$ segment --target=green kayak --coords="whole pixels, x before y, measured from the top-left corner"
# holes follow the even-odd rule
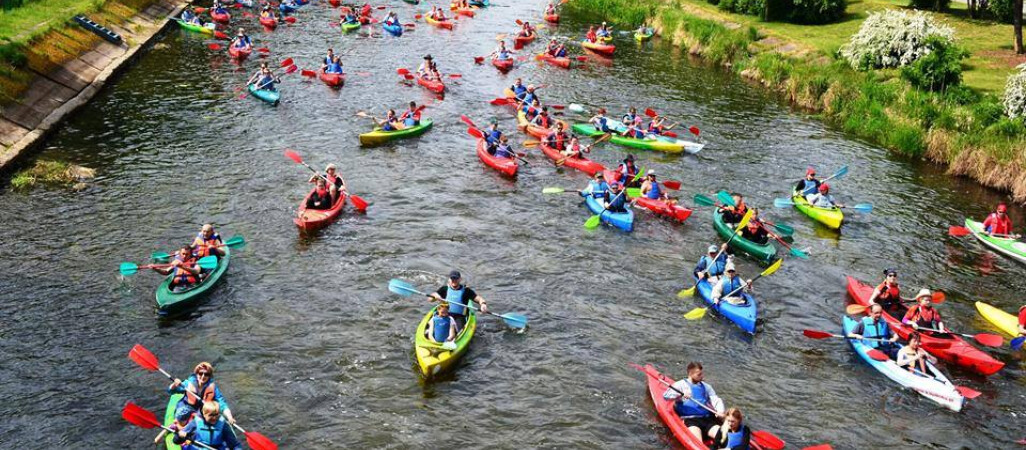
[[[840,208],[835,207],[829,208],[824,208],[812,206],[800,193],[795,192],[792,196],[792,201],[795,205],[796,209],[813,219],[828,227],[835,230],[840,228],[843,221],[843,213]]]
[[[175,418],[175,412],[177,403],[184,397],[184,394],[172,394],[168,403],[165,413],[164,422],[163,421],[165,427],[170,427],[173,425]],[[173,443],[173,433],[168,433],[165,437],[166,450],[181,450],[181,446]]]
[[[1021,263],[1026,263],[1026,244],[1015,239],[993,237],[986,233],[982,223],[974,221],[966,218],[965,225],[977,239],[981,241],[985,246],[999,253],[1015,260]]]
[[[203,26],[190,23],[186,22],[181,19],[176,18],[174,19],[180,26],[180,27],[186,30],[205,34],[212,35],[214,34],[214,29]],[[212,26],[215,24],[211,23],[207,24]]]
[[[614,124],[618,127],[617,132],[612,134],[610,141],[617,144],[633,148],[665,152],[670,153],[678,153],[685,152],[689,154],[694,154],[699,152],[705,145],[701,143],[691,142],[662,136],[642,139],[628,137],[620,135],[623,126],[619,124]],[[590,124],[584,123],[577,123],[572,126],[573,132],[583,135],[593,137],[605,134]],[[612,121],[608,122],[612,126]]]
[[[434,122],[430,119],[422,119],[420,124],[415,126],[396,131],[382,131],[380,127],[376,127],[373,131],[359,135],[360,145],[369,146],[379,145],[394,140],[418,136],[429,130]]]
[[[230,262],[231,250],[227,247],[222,247],[226,255],[219,259],[217,267],[208,275],[204,281],[186,290],[174,292],[170,289],[171,275],[168,276],[158,287],[156,291],[156,300],[160,315],[166,315],[178,310],[194,305],[196,301],[200,300],[218,281],[226,271]]]
[[[342,31],[347,32],[353,31],[359,29],[362,25],[361,23],[357,21],[358,22],[345,22],[341,24],[341,27]]]
[[[734,249],[748,254],[762,261],[767,262],[772,261],[775,256],[777,250],[775,246],[771,241],[764,245],[757,244],[738,235],[738,236],[731,240],[730,245]],[[724,239],[729,239],[734,230],[727,224],[723,222],[722,212],[717,209],[714,213],[713,218],[714,227],[718,234]]]
[[[257,98],[274,106],[279,105],[280,94],[277,90],[262,89],[258,89],[255,83],[248,86],[250,94]]]

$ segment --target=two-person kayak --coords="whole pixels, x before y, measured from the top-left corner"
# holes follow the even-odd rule
[[[1013,337],[1019,337],[1018,327],[1019,323],[1016,315],[1004,311],[987,303],[977,301],[975,305],[980,315],[1003,332]]]
[[[340,87],[344,84],[345,80],[345,75],[338,73],[327,73],[323,69],[319,71],[319,79],[327,85],[333,87]]]
[[[615,212],[606,210],[602,202],[590,195],[580,194],[585,198],[585,202],[589,210],[594,214],[599,215],[602,223],[608,224],[627,232],[632,232],[634,223],[634,213],[630,208],[628,203],[627,208],[624,212]]]
[[[736,305],[726,301],[721,301],[717,306],[712,297],[712,292],[713,286],[705,279],[696,279],[696,290],[702,299],[713,309],[737,325],[743,330],[754,335],[756,331],[758,304],[757,300],[746,292],[740,292],[739,296],[745,300],[744,304]]]
[[[194,306],[217,284],[227,270],[230,263],[231,250],[228,246],[222,247],[225,255],[218,259],[218,265],[201,281],[184,290],[174,291],[170,287],[175,274],[168,275],[157,288],[155,295],[159,315],[169,315]]]
[[[616,47],[612,44],[608,44],[600,42],[592,42],[585,40],[581,42],[582,48],[592,51],[606,57],[612,57],[615,51]]]
[[[695,154],[704,148],[704,143],[692,142],[664,136],[654,136],[650,135],[643,138],[626,137],[621,134],[625,130],[622,124],[609,122],[609,127],[615,127],[611,135],[610,141],[617,144],[632,148],[666,152],[671,153],[682,153]],[[600,136],[606,134],[587,123],[577,123],[572,126],[573,132],[586,136]]]
[[[730,242],[730,247],[736,250],[747,254],[763,262],[769,262],[775,259],[777,248],[771,240],[765,244],[758,244],[737,234]],[[723,221],[723,212],[717,209],[713,214],[713,226],[719,236],[727,241],[735,232],[735,228]]]
[[[668,217],[682,222],[688,219],[694,211],[677,203],[671,205],[666,200],[648,198],[642,195],[640,188],[627,188],[627,195],[635,201],[637,205],[645,208],[658,215]],[[608,183],[611,177],[605,173],[611,171],[604,171],[604,177]],[[615,174],[611,179],[615,180]]]
[[[263,101],[275,106],[279,104],[280,98],[280,93],[276,90],[262,89],[258,89],[256,84],[250,84],[248,87],[249,93],[253,96]]]
[[[431,128],[433,123],[432,119],[422,119],[418,125],[410,126],[400,130],[388,131],[384,131],[379,127],[375,127],[372,131],[358,135],[361,145],[367,146],[380,145],[393,140],[403,139],[418,136],[423,134]]]
[[[813,206],[806,200],[805,196],[798,192],[792,193],[792,201],[796,209],[816,221],[832,229],[839,229],[842,224],[844,216],[842,210],[836,206],[827,208]]]
[[[180,26],[183,29],[204,34],[213,35],[215,31],[215,23],[207,23],[206,26],[190,23],[178,18],[173,18]]]
[[[487,142],[483,139],[477,140],[477,146],[476,150],[479,157],[486,165],[506,175],[511,177],[515,176],[519,167],[515,158],[504,158],[495,156],[489,153],[487,149]]]
[[[550,147],[542,142],[539,146],[545,156],[556,162],[563,161],[563,165],[586,173],[590,176],[594,176],[595,173],[606,170],[606,167],[599,163],[582,157],[564,157],[559,151],[554,148]]]
[[[550,55],[547,53],[542,53],[537,55],[537,59],[548,63],[554,66],[566,69],[570,69],[571,65],[571,59],[568,57],[557,57]]]

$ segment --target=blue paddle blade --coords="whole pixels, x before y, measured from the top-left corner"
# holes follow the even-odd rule
[[[218,261],[216,256],[211,255],[211,256],[204,257],[197,261],[197,263],[201,268],[209,270],[214,269],[218,266]]]
[[[392,292],[402,296],[406,297],[410,296],[414,294],[423,294],[417,290],[410,284],[404,281],[397,279],[392,279],[389,283],[388,289]]]
[[[774,201],[774,206],[778,208],[785,208],[790,207],[795,205],[794,202],[789,199],[785,198],[775,198]]]
[[[121,274],[126,276],[133,275],[138,272],[138,267],[135,263],[124,262],[120,264],[119,270]]]
[[[528,319],[524,315],[513,313],[506,314],[502,314],[501,316],[507,325],[513,328],[521,329],[527,326]]]
[[[151,254],[151,260],[157,263],[166,263],[170,262],[171,257],[168,253],[162,252],[155,252]]]
[[[793,235],[795,231],[794,228],[787,224],[782,222],[778,222],[773,224],[770,224],[770,226],[776,229],[780,234],[789,235]]]
[[[853,206],[853,209],[859,212],[864,213],[870,213],[873,209],[873,205],[871,204],[866,203],[862,204],[857,204]]]
[[[843,167],[833,174],[832,177],[834,179],[838,179],[842,177],[847,174],[849,170],[848,166],[843,166]]]
[[[733,207],[737,206],[732,197],[728,192],[722,190],[717,193],[717,199],[722,203],[729,206]]]
[[[1016,350],[1020,350],[1023,346],[1024,342],[1026,342],[1026,336],[1021,336],[1015,338],[1011,340],[1010,345],[1012,349]]]

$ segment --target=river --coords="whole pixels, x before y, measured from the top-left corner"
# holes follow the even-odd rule
[[[627,363],[650,363],[678,379],[691,359],[705,364],[707,381],[756,428],[770,429],[796,448],[826,442],[838,448],[1006,448],[1021,437],[1025,409],[1022,355],[1003,348],[991,352],[1008,366],[987,379],[945,366],[953,381],[984,392],[957,415],[897,386],[859,360],[843,341],[805,339],[802,328],[838,331],[846,300],[844,275],[877,282],[883,267],[899,267],[906,293],[928,286],[948,293],[941,309],[950,327],[969,333],[994,330],[974,312],[973,302],[981,299],[1012,312],[1020,303],[1024,267],[987,252],[971,238],[948,238],[945,227],[982,216],[1004,196],[926,165],[902,160],[790,109],[761,89],[693,60],[659,41],[642,46],[620,34],[613,64],[590,62],[571,72],[529,61],[504,76],[471,58],[492,51],[496,32],[513,32],[515,18],[540,18],[543,3],[501,1],[447,32],[422,23],[399,39],[381,35],[379,27],[344,36],[327,24],[338,14],[324,3],[303,7],[294,26],[252,35],[277,58],[291,57],[312,70],[326,46],[344,52],[349,79],[341,91],[288,74],[276,109],[237,92],[257,64],[248,60],[240,71],[200,36],[175,29],[48,140],[40,156],[97,168],[98,178],[83,190],[0,191],[0,240],[5,270],[0,273],[0,393],[3,397],[0,447],[144,447],[153,435],[122,420],[118,411],[128,399],[163,416],[165,378],[138,368],[125,354],[137,342],[157,353],[164,368],[183,378],[198,361],[211,361],[239,424],[268,435],[284,448],[421,448],[445,443],[476,448],[679,448],[659,420],[647,396],[645,377]],[[575,195],[542,195],[543,187],[581,188],[587,176],[556,168],[535,149],[514,182],[480,163],[460,113],[482,123],[493,117],[516,136],[508,109],[487,104],[517,76],[541,85],[544,102],[622,109],[649,107],[700,128],[709,145],[697,156],[681,157],[638,151],[640,165],[682,182],[684,203],[697,192],[742,191],[771,217],[794,225],[796,243],[813,255],[810,260],[787,259],[779,271],[757,283],[764,324],[753,338],[713,313],[696,322],[683,319],[701,300],[675,298],[700,253],[717,239],[706,207],[680,225],[639,210],[634,233],[581,227],[589,215]],[[482,318],[472,348],[452,375],[427,383],[418,378],[411,335],[430,303],[389,294],[387,280],[398,277],[434,290],[452,268],[460,269],[495,312],[521,312],[531,319],[526,333],[514,333],[493,317]],[[153,293],[160,277],[148,271],[122,279],[116,266],[187,242],[205,221],[214,223],[225,237],[241,234],[248,242],[208,300],[185,317],[162,319],[155,313]],[[377,113],[433,98],[424,89],[400,85],[396,68],[413,68],[430,52],[443,72],[461,74],[442,101],[432,101],[424,116],[435,118],[435,128],[421,138],[370,149],[359,147],[356,135],[371,127],[356,111]],[[290,219],[307,189],[308,172],[282,155],[291,147],[317,168],[336,161],[353,191],[372,203],[366,216],[351,213],[313,237],[300,238]],[[771,207],[810,163],[824,175],[849,164],[850,175],[832,184],[839,200],[875,204],[872,215],[853,215],[840,234],[821,229],[795,211]],[[592,156],[610,166],[626,155],[623,148],[605,143]],[[554,33],[577,37],[587,25],[566,16]],[[389,2],[405,20],[426,7]],[[750,278],[762,267],[739,257],[740,272]],[[1012,218],[1021,225],[1023,212],[1013,207]]]

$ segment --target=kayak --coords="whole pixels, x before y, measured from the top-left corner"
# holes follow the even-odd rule
[[[472,18],[475,17],[475,13],[474,8],[459,8],[454,4],[450,4],[450,10],[457,14]]]
[[[747,302],[741,305],[735,305],[722,300],[717,306],[712,298],[712,293],[713,287],[705,278],[699,281],[696,277],[696,290],[704,301],[708,304],[710,308],[716,311],[737,325],[743,330],[751,334],[755,334],[756,327],[758,303],[755,298],[743,291],[739,294]]]
[[[660,381],[672,386],[676,381],[660,373],[651,365],[645,365],[645,371],[658,374],[659,379],[647,375],[649,393],[660,419],[670,430],[679,443],[687,450],[709,450],[708,446],[694,436],[674,409],[675,400],[667,400],[662,397],[669,388]]]
[[[439,80],[429,80],[417,75],[416,78],[417,83],[432,92],[439,94],[443,94],[445,90],[445,86],[443,82]]]
[[[606,170],[605,166],[597,162],[584,158],[578,157],[566,158],[562,154],[557,150],[542,143],[539,146],[545,156],[554,161],[557,161],[565,158],[565,162],[563,165],[586,173],[590,176],[594,176],[595,173]]]
[[[653,199],[642,196],[640,188],[627,188],[627,194],[630,198],[635,199],[636,204],[645,208],[659,215],[669,217],[682,222],[688,219],[694,211],[679,204],[669,205],[665,200]],[[605,173],[610,171],[604,173],[607,183],[611,175]],[[616,175],[612,175],[614,180]]]
[[[602,43],[607,43],[612,41],[613,37],[610,35],[606,36],[597,36],[597,42]]]
[[[213,21],[226,24],[230,22],[230,14],[227,12],[219,13],[215,10],[211,10],[210,15]]]
[[[440,28],[451,30],[453,29],[453,22],[447,18],[443,20],[439,20],[431,18],[427,15],[423,15],[425,21],[430,24]]]
[[[1015,239],[995,237],[988,235],[984,230],[983,224],[966,218],[965,227],[969,229],[975,237],[979,240],[987,247],[999,253],[1015,260],[1021,263],[1026,263],[1026,244]]]
[[[1019,322],[1017,316],[1004,311],[986,303],[977,301],[975,304],[978,311],[984,318],[1005,333],[1015,337],[1019,337],[1018,326]]]
[[[504,174],[512,177],[516,175],[518,168],[517,160],[514,158],[503,158],[494,156],[487,151],[487,142],[483,139],[479,139],[477,143],[477,154],[482,161],[487,165]]]
[[[277,19],[270,17],[260,17],[259,20],[260,24],[267,28],[272,30],[276,28],[278,24]]]
[[[609,224],[625,231],[629,232],[633,230],[634,214],[628,205],[626,212],[612,212],[604,209],[604,205],[591,195],[581,194],[585,198],[585,202],[592,213],[600,216],[601,222]]]
[[[159,315],[167,315],[178,310],[192,306],[206,294],[222,277],[230,264],[230,248],[226,246],[222,248],[226,254],[218,259],[218,266],[210,272],[203,281],[185,290],[174,292],[169,287],[174,274],[168,275],[156,289],[155,296]]]
[[[361,145],[370,146],[383,144],[389,141],[418,136],[429,130],[434,122],[430,119],[422,119],[420,124],[400,130],[392,131],[382,131],[380,127],[376,127],[373,131],[366,133],[360,134],[359,138]]]
[[[616,130],[611,136],[610,141],[617,144],[632,148],[666,152],[669,153],[679,153],[684,152],[690,154],[696,154],[704,148],[704,144],[665,137],[651,135],[641,139],[623,136],[620,134],[623,130],[622,125],[610,121],[609,126]],[[590,124],[586,123],[573,124],[573,132],[587,136],[599,136],[605,134]]]
[[[552,65],[566,69],[569,69],[571,65],[571,59],[568,57],[555,57],[545,53],[537,55],[537,59],[544,61]]]
[[[402,35],[403,30],[401,25],[393,24],[383,24],[383,29],[394,36],[398,37]]]
[[[287,5],[283,3],[282,3],[280,4],[279,5],[279,10],[284,14],[288,14],[292,12],[294,12],[299,8],[293,6]]]
[[[801,193],[795,192],[792,196],[792,201],[795,205],[796,209],[818,222],[832,229],[839,229],[843,220],[843,213],[840,208],[835,207],[829,208],[824,208],[812,206]]]
[[[405,2],[412,5],[418,5],[420,2],[420,0],[402,0]]]
[[[164,424],[165,427],[172,427],[175,421],[175,413],[177,404],[184,398],[184,394],[175,393],[171,395],[165,411]],[[166,433],[165,440],[166,450],[181,450],[181,447],[173,442],[174,433]]]
[[[952,383],[932,364],[927,361],[926,366],[929,372],[928,376],[921,373],[915,373],[898,366],[894,360],[878,361],[869,356],[869,352],[872,348],[857,339],[847,339],[853,349],[865,362],[888,378],[902,386],[913,390],[941,405],[955,412],[959,412],[964,405],[965,399]],[[847,335],[853,331],[858,322],[854,319],[843,315],[843,334]],[[894,344],[901,348],[901,344]]]
[[[736,250],[746,253],[759,260],[766,262],[772,261],[776,254],[777,249],[772,241],[762,244],[758,244],[739,235],[730,240],[730,246]],[[733,234],[736,227],[732,227],[723,221],[723,213],[717,209],[713,215],[713,225],[720,237],[726,240]]]
[[[256,84],[252,84],[248,86],[250,94],[259,99],[263,101],[271,104],[275,106],[279,104],[280,97],[280,93],[275,90],[261,89],[257,89]]]
[[[537,36],[537,32],[526,37],[518,35],[514,39],[514,50],[518,50],[529,44],[535,40]]]
[[[313,189],[303,200],[300,205],[297,213],[297,217],[292,219],[301,232],[308,233],[316,231],[329,225],[339,216],[346,202],[346,195],[341,192],[339,198],[331,208],[327,210],[322,210],[306,209],[307,201],[314,191]]]
[[[956,335],[933,335],[921,332],[922,346],[927,352],[950,364],[960,366],[966,369],[982,375],[990,375],[1000,370],[1004,364],[966,342],[960,337]],[[907,340],[908,336],[914,331],[911,327],[901,324],[900,320],[907,311],[907,307],[903,306],[897,309],[886,310],[883,316],[894,333]],[[868,301],[872,294],[874,288],[848,275],[847,280],[847,290],[859,305],[868,306]]]
[[[611,57],[616,49],[615,45],[611,44],[606,44],[598,42],[590,42],[585,40],[581,42],[582,47],[600,54],[604,56]]]
[[[560,18],[560,14],[550,14],[544,16],[544,20],[550,23],[559,23]]]
[[[363,25],[358,21],[354,22],[343,22],[340,27],[343,32],[348,32],[358,30]]]
[[[333,87],[340,87],[344,84],[345,80],[345,75],[336,73],[327,73],[322,69],[319,73],[319,79],[327,85]]]
[[[468,349],[476,328],[476,315],[473,309],[467,309],[467,322],[455,339],[455,350],[443,350],[440,345],[429,339],[426,335],[427,325],[434,315],[437,307],[428,312],[419,324],[416,333],[414,347],[418,364],[424,377],[430,377],[450,370]]]
[[[211,35],[213,35],[215,30],[213,27],[216,26],[212,23],[209,23],[205,26],[189,23],[181,19],[176,18],[174,19],[180,26],[180,27],[186,30]]]
[[[554,131],[550,128],[545,128],[528,122],[523,111],[518,111],[517,114],[518,127],[522,128],[526,133],[539,139],[544,139]],[[560,120],[558,123],[562,123],[565,131],[568,127],[568,124],[564,121]]]
[[[252,47],[244,47],[240,48],[233,45],[229,45],[228,52],[231,57],[241,61],[247,58],[252,52]]]
[[[634,37],[636,41],[641,42],[647,41],[653,37],[655,33],[654,30],[649,29],[647,33],[640,33],[636,31],[634,33]]]
[[[498,59],[496,58],[491,60],[492,64],[499,70],[505,73],[512,69],[514,64],[514,59]]]

